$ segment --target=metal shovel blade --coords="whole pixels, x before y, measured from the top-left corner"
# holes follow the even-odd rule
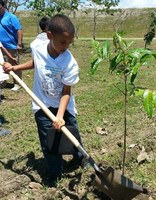
[[[136,196],[141,193],[147,193],[147,190],[136,184],[129,179],[117,172],[111,167],[109,167],[105,170],[96,171],[96,175],[92,175],[92,185],[99,189],[107,195],[114,200],[130,200]]]

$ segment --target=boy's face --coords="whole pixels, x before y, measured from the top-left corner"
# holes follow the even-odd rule
[[[61,34],[54,34],[48,31],[47,33],[48,37],[50,40],[50,44],[51,52],[55,55],[57,54],[58,55],[64,52],[69,46],[72,43],[74,36],[73,34],[66,33],[68,32],[64,32]]]

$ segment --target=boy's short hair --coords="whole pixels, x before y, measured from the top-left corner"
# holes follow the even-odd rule
[[[5,5],[5,4],[4,0],[0,0],[0,6],[1,4],[3,8]]]
[[[70,19],[66,16],[62,14],[57,14],[55,15],[50,19],[48,29],[49,31],[55,34],[62,34],[63,32],[67,32],[74,35],[75,33],[75,29],[73,24]]]
[[[39,22],[39,25],[42,31],[46,31],[44,30],[48,29],[48,26],[50,18],[51,17],[45,16],[41,18]]]

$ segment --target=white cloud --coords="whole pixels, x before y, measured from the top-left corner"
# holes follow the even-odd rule
[[[156,0],[120,0],[119,7],[122,8],[144,8],[148,7],[149,8],[156,7]]]

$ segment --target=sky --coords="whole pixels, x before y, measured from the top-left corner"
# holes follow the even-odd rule
[[[122,8],[147,8],[147,7],[149,8],[156,7],[156,0],[120,0],[119,7]]]
[[[156,8],[156,0],[120,0],[119,7],[122,8]],[[26,7],[22,6],[21,5],[20,10],[24,10],[24,8]],[[90,1],[87,0],[81,0],[87,3],[88,2]]]
[[[156,7],[156,0],[120,0],[119,5],[120,8],[149,8]],[[81,0],[87,4],[89,1],[90,0]]]

